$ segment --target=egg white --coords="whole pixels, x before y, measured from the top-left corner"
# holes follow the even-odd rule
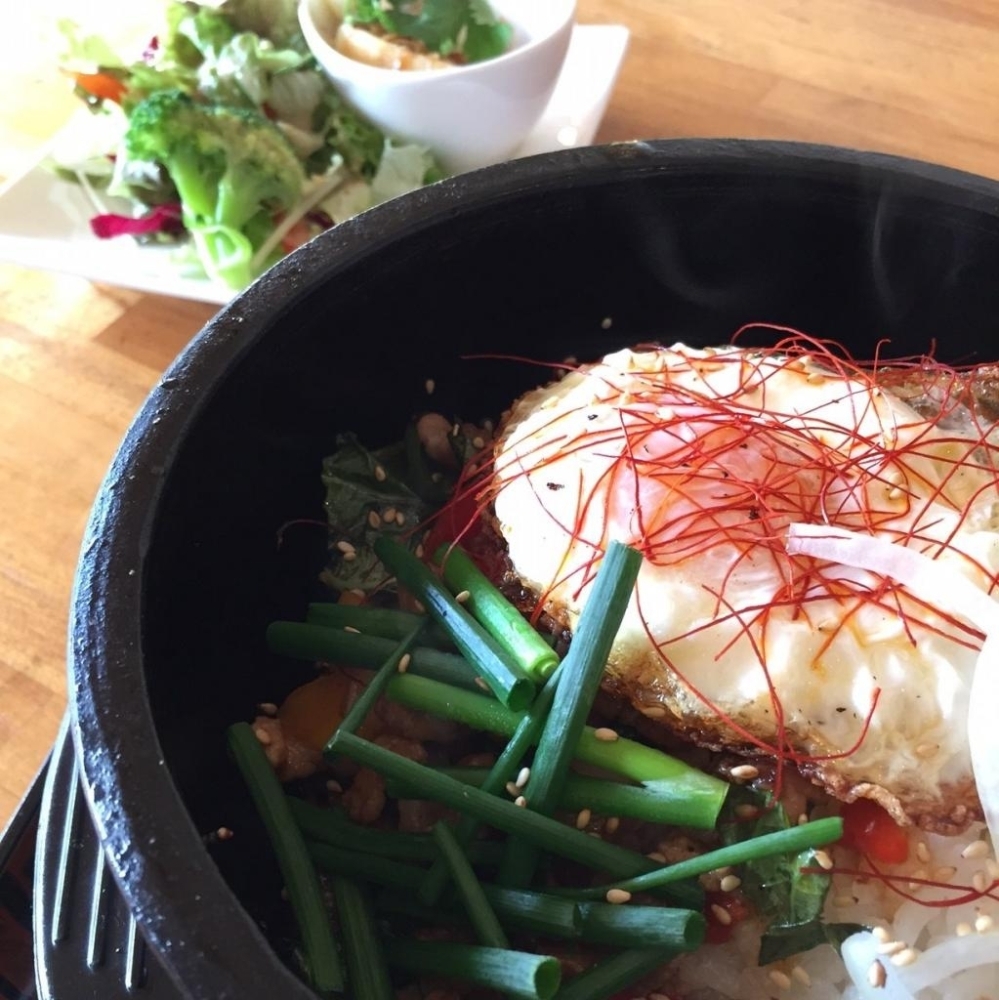
[[[966,731],[969,687],[981,640],[971,624],[928,606],[882,575],[787,554],[783,539],[792,523],[827,524],[882,537],[924,553],[990,591],[999,567],[999,491],[988,448],[939,427],[853,370],[818,365],[813,359],[731,348],[701,350],[678,346],[616,353],[518,399],[507,417],[495,451],[494,512],[516,574],[540,595],[546,610],[572,628],[585,605],[601,554],[611,539],[638,546],[647,556],[608,667],[607,683],[643,712],[710,744],[759,751],[775,742],[778,710],[793,752],[813,758],[802,768],[842,796],[873,795],[899,818],[943,829],[962,826],[976,813]]]

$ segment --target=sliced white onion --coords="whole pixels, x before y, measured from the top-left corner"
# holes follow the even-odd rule
[[[914,994],[925,988],[943,983],[963,971],[976,967],[993,965],[999,968],[999,935],[991,933],[954,937],[940,943],[921,953],[914,963],[895,970],[896,979]]]
[[[862,1000],[915,1000],[913,993],[900,981],[896,970],[887,958],[879,956],[877,942],[870,932],[864,931],[850,936],[842,943],[841,954],[846,968]],[[875,961],[880,961],[886,972],[886,979],[883,986],[876,986],[870,981],[869,974],[871,967]]]
[[[824,525],[792,524],[788,530],[786,549],[789,555],[801,554],[892,578],[912,593],[946,614],[961,616],[983,632],[985,639],[977,660],[970,687],[970,700],[967,726],[970,756],[978,794],[994,845],[999,845],[999,728],[995,716],[999,700],[999,604],[959,572],[914,550],[880,537]]]

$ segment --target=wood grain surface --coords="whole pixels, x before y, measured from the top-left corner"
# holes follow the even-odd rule
[[[579,0],[580,22],[626,24],[633,34],[629,53],[598,138],[604,141],[683,136],[739,136],[799,139],[895,152],[999,177],[999,4],[991,0]],[[211,306],[129,291],[0,263],[0,828],[13,811],[51,745],[66,703],[65,638],[69,596],[82,529],[105,469],[128,423],[156,378],[214,311]],[[11,4],[0,50],[0,181],[29,167],[44,142],[77,107],[55,65],[60,46],[56,20],[70,15],[121,44],[139,44],[156,18],[156,0],[99,0],[83,6],[67,0]]]

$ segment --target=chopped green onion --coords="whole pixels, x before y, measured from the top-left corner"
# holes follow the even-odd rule
[[[511,802],[463,784],[352,734],[338,732],[331,741],[333,750],[409,787],[419,786],[423,797],[440,802],[497,828],[529,839],[547,850],[618,878],[631,878],[639,874],[658,870],[659,866],[645,856],[589,836],[583,832],[518,806]],[[699,910],[704,898],[696,884],[682,883],[670,887],[671,896],[681,905]]]
[[[556,1000],[607,1000],[668,962],[677,953],[667,948],[636,948],[604,958],[574,978],[558,992]]]
[[[578,903],[549,894],[485,884],[483,890],[500,919],[512,929],[524,932],[572,939],[579,936],[581,919]]]
[[[682,787],[679,791],[666,781],[650,782],[644,785],[634,785],[573,773],[569,774],[557,804],[558,810],[572,812],[588,809],[595,815],[633,818],[649,822],[670,825],[686,825],[687,803]],[[463,783],[482,788],[490,770],[483,767],[440,767],[434,769]],[[419,789],[404,788],[391,782],[387,784],[388,795],[395,798],[419,798]]]
[[[565,659],[562,682],[558,686],[530,771],[530,778],[524,793],[528,809],[550,816],[561,794],[573,756],[601,683],[614,641],[628,607],[642,561],[641,552],[613,540],[607,548],[573,637],[572,645]],[[538,848],[515,837],[508,842],[508,850],[499,874],[501,884],[522,886],[530,883],[539,857]]]
[[[465,592],[470,596],[464,605],[471,614],[516,661],[528,676],[539,682],[544,682],[558,666],[559,656],[521,613],[492,583],[478,568],[466,552],[456,545],[442,545],[434,555],[435,562],[441,566],[444,581],[455,594]]]
[[[279,655],[311,661],[319,660],[369,669],[377,669],[395,649],[396,641],[390,638],[351,632],[316,624],[278,621],[271,623],[267,630],[266,639],[270,650]],[[412,650],[409,672],[443,683],[478,691],[475,673],[464,658],[457,654],[419,645]]]
[[[502,794],[506,785],[518,772],[526,752],[537,740],[543,728],[562,670],[560,665],[546,682],[515,728],[506,746],[480,786],[484,792],[494,795]],[[442,863],[438,862],[433,865],[419,891],[420,900],[429,905],[436,902],[444,886],[446,871]],[[478,828],[478,822],[474,817],[462,816],[457,823],[455,834],[458,842],[467,848],[472,843]]]
[[[426,608],[428,612],[445,630],[494,694],[503,704],[516,711],[526,708],[534,699],[536,691],[535,684],[500,646],[451,595],[439,577],[406,549],[384,534],[374,542],[374,552],[398,579]]]
[[[573,940],[580,938],[580,903],[553,895],[529,890],[519,890],[482,883],[483,891],[503,926],[514,932]],[[467,923],[464,913],[449,906],[426,906],[406,892],[386,891],[377,898],[377,905],[380,911],[412,917],[426,926],[432,926],[436,923]]]
[[[667,947],[677,952],[694,950],[703,943],[707,923],[702,914],[689,910],[630,904],[621,905],[603,902],[580,903],[581,924],[580,931],[582,939],[595,943],[621,947]]]
[[[306,839],[399,861],[431,862],[439,858],[439,852],[431,836],[422,834],[409,834],[375,828],[356,823],[331,809],[313,805],[295,797],[288,795],[288,802],[292,815]],[[498,866],[502,853],[502,844],[495,841],[479,841],[469,843],[465,850],[470,862],[477,865]]]
[[[340,630],[355,629],[361,634],[400,641],[426,616],[397,609],[326,602],[314,602],[307,607],[306,623]],[[430,647],[453,650],[453,645],[445,634],[432,624],[424,631],[423,640]]]
[[[307,841],[307,852],[317,867],[324,872],[353,876],[375,884],[405,890],[415,890],[422,881],[424,869],[405,863],[316,841]]]
[[[509,948],[509,942],[472,868],[466,856],[446,823],[438,820],[433,829],[434,839],[448,868],[470,922],[480,943],[495,948]]]
[[[380,937],[366,888],[352,879],[341,876],[334,881],[333,892],[344,948],[352,1000],[395,1000],[395,992],[392,986]]]
[[[316,992],[325,997],[342,992],[344,983],[336,946],[318,878],[302,836],[289,811],[284,791],[250,725],[237,722],[226,730],[229,748],[248,788],[275,852],[296,921],[300,930],[309,977]]]
[[[841,817],[829,817],[756,837],[708,852],[649,873],[597,887],[574,890],[559,891],[560,895],[576,899],[600,899],[611,889],[622,889],[632,893],[662,888],[675,881],[696,878],[718,868],[737,865],[782,854],[795,853],[835,842],[842,838],[843,824]]]
[[[442,975],[498,991],[520,1000],[552,1000],[561,982],[561,968],[558,960],[552,957],[511,950],[445,942],[410,941],[394,939],[386,950],[390,964],[417,975]]]
[[[608,741],[598,738],[594,729],[587,727],[579,738],[575,753],[576,759],[638,782],[661,782],[671,787],[672,794],[684,803],[683,824],[697,829],[713,829],[729,788],[728,784],[656,749],[624,738]],[[471,727],[511,738],[526,715],[512,712],[488,696],[448,686],[429,679],[406,674],[392,678],[386,690],[386,696],[410,708],[462,723]]]
[[[376,703],[383,693],[389,681],[397,675],[399,662],[416,640],[426,625],[426,619],[415,624],[406,637],[398,642],[341,721],[337,731],[353,732],[361,726]],[[328,743],[325,753],[328,759],[332,754]]]

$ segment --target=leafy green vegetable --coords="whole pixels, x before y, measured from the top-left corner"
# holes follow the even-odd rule
[[[292,148],[278,128],[253,110],[199,104],[181,90],[158,91],[133,109],[124,142],[126,153],[131,160],[160,163],[166,169],[180,196],[185,226],[192,235],[208,273],[235,288],[243,287],[255,276],[250,268],[255,252],[272,226],[273,214],[294,205],[301,192],[305,174]]]
[[[367,592],[383,588],[389,575],[372,550],[377,537],[390,534],[412,551],[419,542],[412,530],[434,511],[408,485],[406,459],[401,444],[369,452],[352,433],[338,436],[336,451],[323,461],[322,480],[327,490],[325,505],[330,531],[331,563],[324,576],[325,582],[338,589],[358,589]],[[386,521],[383,515],[389,511],[401,516],[404,522],[399,525],[397,516]],[[345,553],[336,546],[342,542],[354,547]]]
[[[788,926],[771,926],[762,937],[758,959],[758,964],[762,966],[804,953],[822,944],[828,944],[839,951],[844,941],[852,935],[866,929],[863,925],[852,923],[824,923],[819,917],[801,924]]]
[[[85,149],[80,142],[67,156],[52,155],[50,166],[69,181],[87,179],[113,197],[128,198],[135,214],[181,197],[184,223],[193,238],[182,247],[193,269],[240,289],[281,254],[327,225],[342,221],[385,200],[441,178],[441,171],[429,151],[413,146],[392,146],[382,132],[348,107],[319,68],[299,29],[296,0],[168,0],[147,51],[136,61],[123,60],[104,40],[83,31],[70,20],[59,22],[66,43],[61,67],[78,76],[77,92],[95,114],[92,140]],[[172,163],[177,150],[163,150],[162,109],[179,105],[178,93],[202,110],[206,136],[196,135],[198,124],[188,127],[189,146],[204,153],[222,124],[214,117],[233,119],[234,108],[250,114],[249,143],[257,147],[238,161],[259,160],[260,144],[270,145],[279,159],[291,151],[297,163],[268,173],[280,190],[259,191],[260,171],[232,174],[234,185],[252,176],[246,190],[217,200],[227,211],[264,202],[239,224],[212,217],[203,194],[188,205],[184,192],[198,189],[186,167],[177,168],[188,179],[179,181]],[[96,74],[110,87],[86,89],[84,77]],[[160,103],[153,98],[164,91],[174,95]],[[107,211],[125,214],[126,208],[108,205]],[[209,181],[219,175],[214,166],[209,169]],[[184,119],[192,123],[195,117],[185,109]]]
[[[759,954],[759,964],[763,965],[806,951],[825,942],[837,947],[860,927],[852,924],[826,924],[821,917],[832,878],[822,871],[813,849],[798,853],[764,858],[746,864],[741,872],[743,889],[767,923]],[[760,808],[759,817],[751,823],[734,820],[723,825],[723,838],[729,844],[790,828],[791,824],[783,808],[744,788],[733,787],[729,797],[730,820],[737,805],[750,803]]]
[[[496,17],[486,0],[421,0],[417,2],[398,1],[386,4],[380,0],[348,0],[345,17],[349,22],[363,26],[376,25],[388,33],[422,42],[429,50],[445,56],[457,56],[467,62],[476,62],[495,57],[503,53],[509,45],[512,33],[510,26]]]

